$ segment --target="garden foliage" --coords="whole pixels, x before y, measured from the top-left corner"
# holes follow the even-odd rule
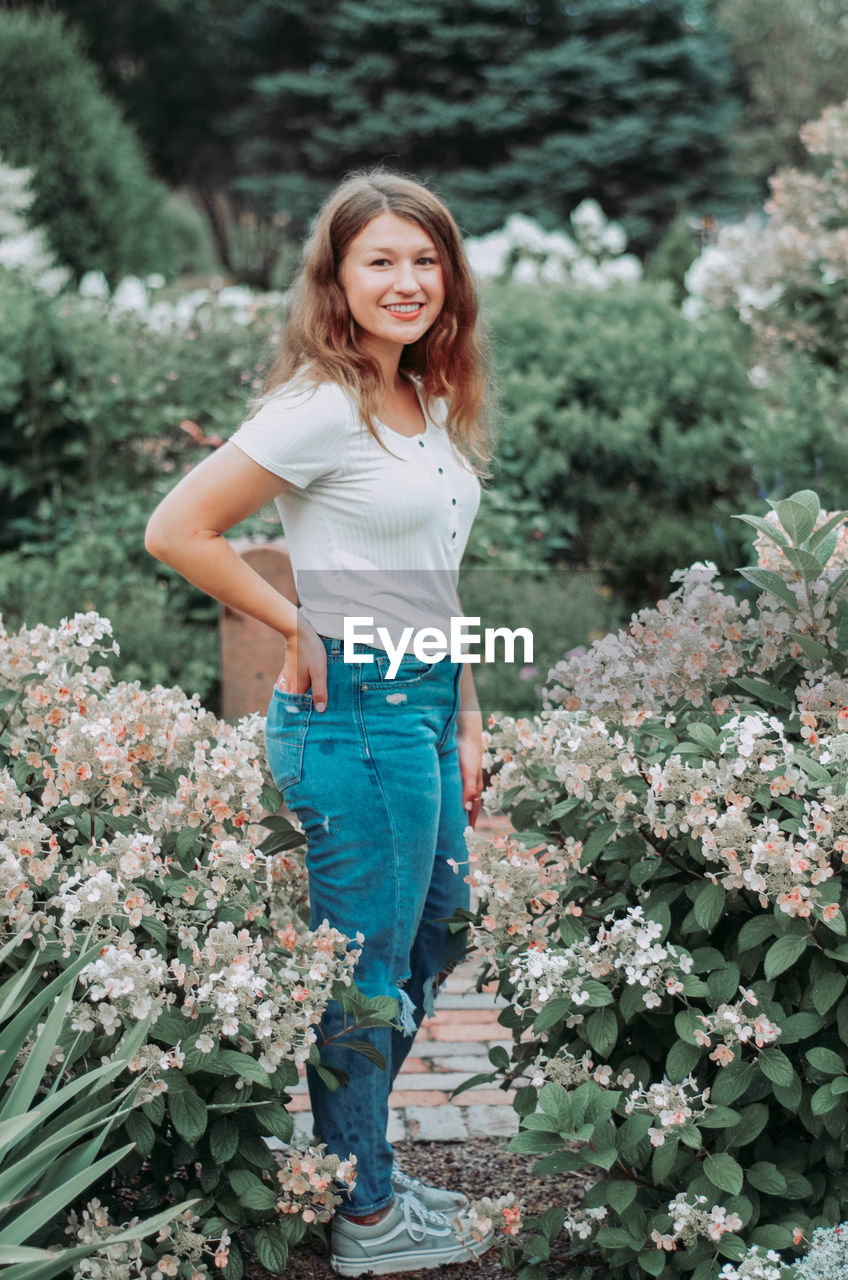
[[[710,557],[727,570],[737,563],[741,543],[731,517],[751,483],[742,424],[755,409],[755,392],[748,379],[744,359],[746,330],[714,315],[695,325],[682,316],[663,288],[647,284],[598,291],[514,285],[486,288],[485,302],[500,393],[500,430],[497,441],[495,483],[501,494],[541,506],[548,520],[539,548],[544,556],[549,536],[553,542],[551,559],[601,567],[613,587],[644,601],[646,579],[657,595],[665,589],[668,573],[679,564]]]
[[[231,727],[177,689],[144,689],[136,682],[116,681],[97,660],[111,645],[109,623],[95,614],[78,614],[55,629],[42,626],[0,635],[0,938],[18,941],[3,953],[0,976],[45,1001],[68,966],[82,986],[48,1015],[46,1039],[28,1023],[14,1044],[14,1070],[1,1073],[0,1109],[35,1086],[39,1098],[56,1090],[60,1075],[87,1088],[91,1069],[120,1060],[122,1094],[102,1099],[104,1123],[79,1171],[81,1178],[103,1144],[96,1184],[80,1180],[75,1193],[95,1196],[84,1208],[75,1203],[70,1221],[55,1195],[34,1239],[24,1235],[26,1207],[1,1226],[7,1240],[37,1248],[57,1245],[103,1243],[120,1233],[128,1202],[138,1215],[194,1201],[154,1242],[142,1244],[139,1276],[208,1276],[212,1260],[233,1280],[243,1274],[242,1248],[251,1247],[268,1269],[281,1270],[291,1241],[329,1217],[337,1198],[333,1179],[351,1184],[356,1164],[314,1148],[276,1158],[263,1139],[269,1134],[287,1143],[293,1126],[285,1105],[301,1064],[311,1060],[333,1086],[338,1080],[321,1065],[316,1028],[330,995],[339,998],[357,1025],[368,1026],[396,1015],[396,1001],[360,997],[351,979],[358,947],[324,922],[313,931],[304,928],[306,888],[302,834],[276,812],[282,800],[263,773],[263,718],[253,716]],[[127,1058],[122,1060],[131,1028],[139,1029]],[[132,1257],[130,1236],[122,1248],[127,1266]]]
[[[822,114],[802,127],[800,136],[808,156],[804,167],[779,169],[770,179],[771,195],[765,207],[766,223],[753,216],[745,223],[721,228],[716,245],[709,246],[687,272],[686,282],[692,296],[688,308],[690,314],[708,307],[733,306],[753,329],[763,363],[777,365],[787,349],[808,352],[824,365],[842,369],[845,359],[845,331],[848,313],[848,100],[825,109]]]
[[[469,836],[470,878],[481,896],[471,929],[509,1005],[499,1019],[514,1035],[512,1054],[495,1048],[489,1077],[517,1084],[514,1105],[522,1121],[512,1149],[539,1155],[536,1172],[552,1178],[583,1169],[591,1176],[579,1208],[546,1212],[512,1258],[525,1278],[543,1276],[554,1238],[563,1232],[575,1280],[599,1274],[618,1280],[644,1275],[713,1280],[725,1259],[744,1276],[758,1275],[750,1249],[789,1250],[844,1218],[848,1195],[848,944],[844,860],[848,845],[848,533],[845,513],[824,514],[814,493],[800,490],[765,517],[741,517],[758,531],[759,564],[741,571],[760,592],[754,605],[718,588],[713,564],[679,570],[672,595],[635,615],[628,628],[563,661],[549,675],[544,712],[532,721],[503,718],[493,724],[488,749],[493,778],[488,798],[509,812],[517,832],[494,840]]]
[[[88,269],[101,269],[114,284],[126,274],[170,270],[171,254],[168,225],[163,213],[164,189],[151,177],[137,139],[113,102],[104,95],[93,68],[84,60],[76,33],[55,14],[0,11],[0,155],[13,167],[35,169],[32,182],[35,195],[32,212],[36,224],[44,227],[61,264],[70,267],[78,280]]]

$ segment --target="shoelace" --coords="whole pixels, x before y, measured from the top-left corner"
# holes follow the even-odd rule
[[[398,1192],[396,1197],[403,1210],[404,1222],[411,1239],[419,1243],[426,1235],[427,1225],[452,1228],[450,1219],[444,1214],[434,1210],[427,1209],[419,1199],[410,1191]]]

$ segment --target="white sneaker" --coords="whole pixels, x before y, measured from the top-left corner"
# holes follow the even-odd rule
[[[467,1207],[470,1199],[463,1193],[447,1189],[430,1186],[408,1175],[395,1165],[391,1177],[393,1189],[397,1192],[410,1192],[428,1209],[446,1214],[450,1216]]]
[[[400,1192],[383,1218],[373,1225],[357,1224],[337,1212],[333,1219],[330,1263],[334,1271],[341,1276],[381,1275],[432,1268],[451,1263],[466,1261],[487,1251],[495,1240],[491,1229],[481,1241],[472,1239],[469,1221],[459,1215],[453,1220],[447,1215],[428,1209],[410,1192]]]

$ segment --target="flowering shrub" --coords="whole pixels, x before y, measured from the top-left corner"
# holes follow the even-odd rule
[[[293,1155],[279,1168],[262,1135],[288,1141],[293,1131],[285,1094],[308,1059],[333,1086],[338,1079],[320,1064],[316,1026],[331,994],[364,1023],[396,1013],[396,1002],[359,997],[351,977],[359,949],[325,922],[312,932],[303,928],[306,882],[301,835],[284,816],[274,816],[282,797],[265,780],[262,763],[262,718],[252,715],[232,727],[178,690],[115,681],[97,660],[113,647],[109,622],[89,612],[52,629],[41,626],[0,637],[0,934],[26,938],[5,962],[15,971],[39,954],[48,980],[76,953],[82,933],[101,947],[79,974],[80,989],[49,1064],[57,1071],[80,1072],[111,1057],[126,1028],[149,1018],[149,1032],[128,1065],[137,1087],[128,1116],[115,1129],[113,1148],[129,1140],[136,1148],[117,1166],[125,1185],[140,1175],[141,1189],[132,1206],[141,1213],[196,1196],[200,1203],[162,1231],[155,1250],[145,1243],[137,1260],[124,1240],[79,1263],[77,1275],[206,1276],[210,1258],[237,1280],[243,1269],[239,1235],[271,1269],[281,1270],[288,1246],[313,1222],[323,1222],[339,1199],[332,1180],[352,1185],[355,1164],[319,1150]],[[125,1200],[107,1180],[66,1226],[76,1243],[89,1243],[94,1230],[106,1241],[121,1231]],[[102,1257],[119,1257],[121,1270],[110,1270]],[[22,1045],[21,1064],[32,1046]]]
[[[812,353],[826,364],[840,365],[844,359],[844,333],[848,315],[848,215],[848,100],[830,107],[801,129],[801,139],[813,161],[809,169],[780,169],[770,180],[771,196],[766,205],[767,222],[753,216],[746,223],[722,228],[716,241],[690,267],[685,280],[692,298],[686,304],[690,314],[709,306],[733,305],[756,332],[764,359],[772,358],[786,345]]]
[[[719,588],[709,563],[678,572],[672,596],[635,615],[628,628],[563,661],[550,673],[543,713],[533,719],[492,722],[487,757],[493,776],[486,800],[511,813],[515,834],[469,838],[469,878],[480,896],[470,926],[509,1005],[499,1017],[515,1038],[511,1056],[496,1047],[487,1078],[518,1084],[514,1105],[522,1121],[512,1149],[538,1154],[537,1173],[550,1176],[586,1168],[597,1180],[563,1222],[576,1277],[692,1274],[693,1280],[715,1280],[724,1258],[734,1265],[771,1267],[767,1251],[799,1247],[815,1228],[840,1221],[848,1196],[843,1170],[848,1142],[848,956],[844,860],[848,844],[848,571],[846,515],[821,513],[815,493],[801,490],[762,517],[740,517],[758,530],[759,564],[741,571],[760,591],[754,607]],[[546,1215],[522,1249],[505,1251],[526,1277],[540,1276],[559,1220]]]
[[[501,230],[465,242],[471,268],[480,279],[513,279],[526,283],[554,282],[592,289],[605,289],[615,283],[629,283],[642,278],[641,262],[633,255],[626,253],[626,235],[620,224],[608,221],[596,200],[586,198],[570,214],[571,234],[560,232],[546,232],[532,220],[520,214],[512,215]]]

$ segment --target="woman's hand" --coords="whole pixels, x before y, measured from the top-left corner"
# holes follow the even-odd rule
[[[480,812],[483,787],[482,762],[483,749],[482,740],[482,718],[480,712],[475,710],[462,710],[458,718],[457,731],[457,738],[462,786],[462,805],[469,815],[469,825],[474,829]]]
[[[296,636],[287,639],[283,669],[275,682],[281,690],[296,694],[306,693],[311,689],[313,696],[313,705],[318,712],[324,712],[327,702],[327,655],[322,641],[310,624],[301,617],[298,621]]]

